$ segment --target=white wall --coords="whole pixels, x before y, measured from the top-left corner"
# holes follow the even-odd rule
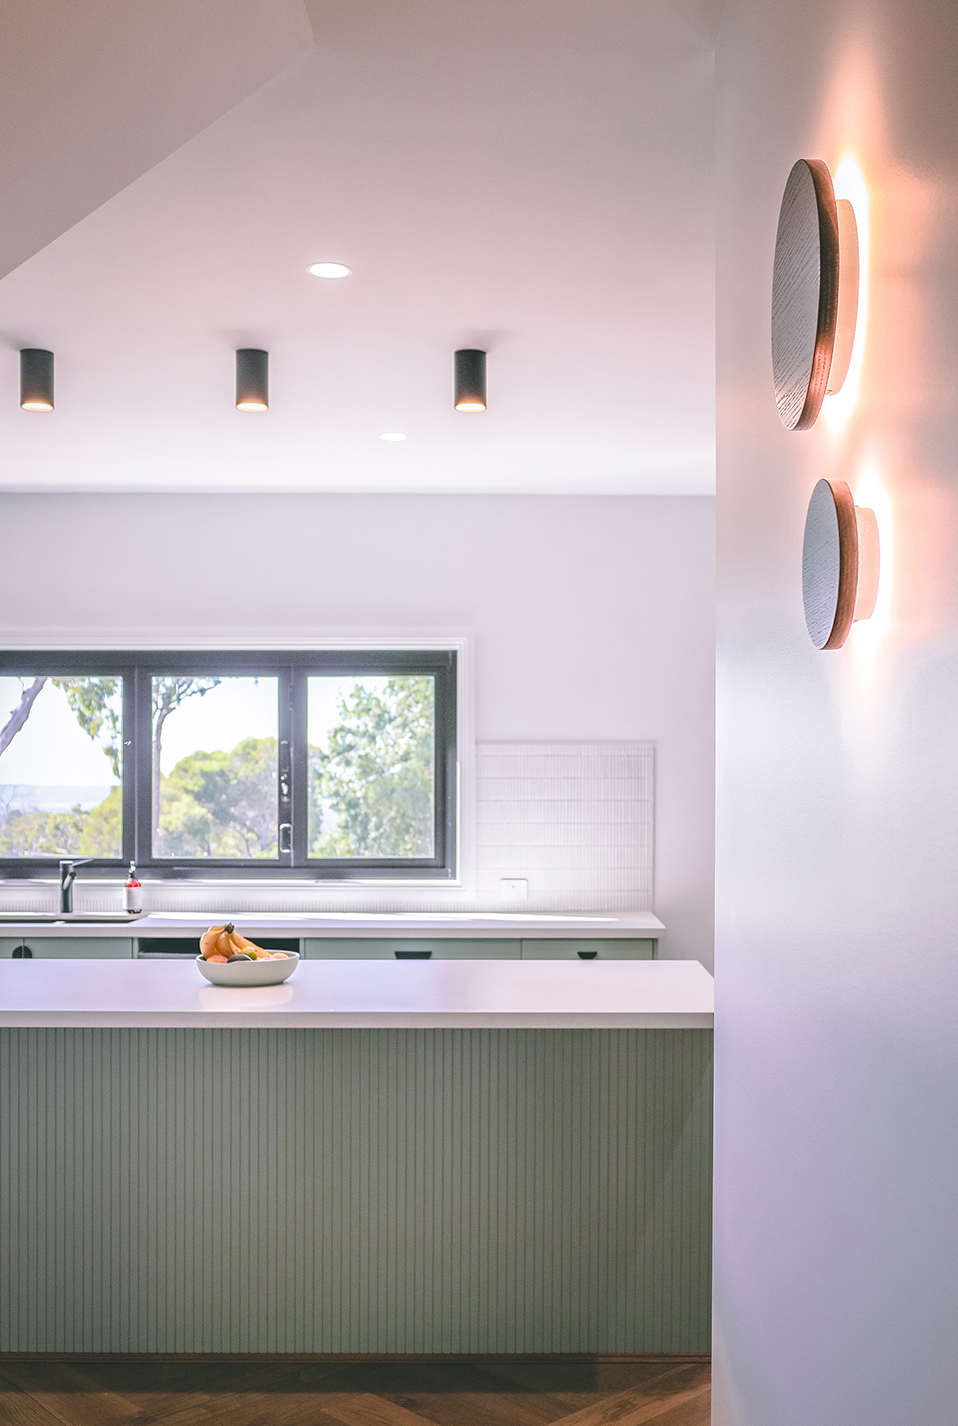
[[[308,632],[457,632],[475,635],[475,732],[478,742],[653,739],[657,745],[656,910],[669,928],[661,953],[711,962],[712,838],[713,501],[707,497],[360,496],[48,495],[3,497],[4,593],[0,637],[22,645],[209,637],[248,636],[253,642]]]
[[[719,332],[718,427],[719,656],[716,991],[716,1421],[743,1426],[943,1426],[958,1418],[958,1134],[958,559],[958,135],[955,73],[958,13],[952,1],[730,0],[718,51]],[[860,399],[844,432],[787,433],[778,421],[770,386],[769,311],[776,222],[787,173],[797,157],[823,157],[833,168],[848,145],[855,146],[871,189],[870,312]],[[818,654],[805,634],[801,603],[801,546],[807,502],[817,478],[837,476],[860,488],[869,469],[888,497],[883,532],[888,620],[856,631],[844,650]]]

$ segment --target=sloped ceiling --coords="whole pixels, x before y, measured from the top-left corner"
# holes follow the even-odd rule
[[[314,37],[301,0],[0,0],[0,213],[0,275],[6,273],[58,236],[311,48]]]
[[[713,482],[712,40],[719,7],[708,0],[485,0],[306,0],[316,46],[0,281],[0,486],[22,489],[325,489],[705,492]],[[17,348],[48,345],[57,355],[57,411],[25,414],[17,406]],[[232,407],[233,349],[261,345],[271,352],[271,410],[263,415],[239,414]],[[474,417],[451,410],[452,352],[464,344],[489,350],[489,411]],[[158,8],[206,16],[205,43],[215,41],[217,12],[274,8],[192,2]],[[323,256],[346,261],[354,275],[336,284],[310,278],[305,265]],[[270,54],[303,42],[291,9]],[[243,67],[237,52],[220,81],[218,106]],[[408,434],[404,444],[379,440],[390,429]],[[199,111],[187,94],[185,126]]]

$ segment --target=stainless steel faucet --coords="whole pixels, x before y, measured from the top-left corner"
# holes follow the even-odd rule
[[[59,860],[60,880],[60,912],[70,914],[73,910],[73,885],[76,878],[76,868],[93,860],[88,857]]]

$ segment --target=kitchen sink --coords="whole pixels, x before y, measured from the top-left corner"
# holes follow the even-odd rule
[[[79,923],[96,924],[123,924],[136,922],[143,913],[113,912],[92,913],[84,912],[41,912],[19,911],[0,911],[0,924],[75,924]]]

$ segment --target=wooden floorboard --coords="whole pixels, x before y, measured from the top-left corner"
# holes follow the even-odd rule
[[[709,1426],[709,1363],[654,1360],[639,1362],[495,1360],[342,1362],[166,1361],[99,1360],[90,1358],[68,1361],[0,1360],[0,1426],[646,1426]]]

